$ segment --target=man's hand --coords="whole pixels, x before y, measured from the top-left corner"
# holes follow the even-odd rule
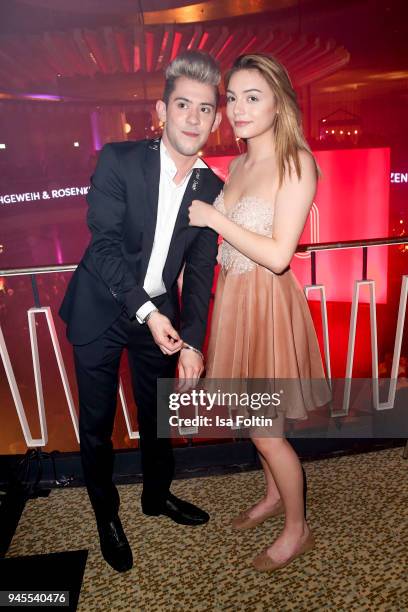
[[[179,386],[179,390],[187,391],[190,388],[196,384],[204,370],[204,365],[202,357],[196,352],[189,349],[181,349],[178,365]]]
[[[149,328],[155,342],[164,354],[169,355],[174,354],[180,350],[182,346],[182,341],[177,331],[176,331],[167,317],[158,312],[153,312],[149,318],[147,325]]]

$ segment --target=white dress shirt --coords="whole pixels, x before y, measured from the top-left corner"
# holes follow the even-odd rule
[[[181,182],[177,186],[173,181],[177,173],[177,169],[164,144],[162,139],[160,145],[160,176],[157,218],[154,240],[151,254],[143,286],[148,295],[153,298],[166,293],[166,289],[162,277],[176,220],[185,191],[193,169],[198,168],[207,168],[206,164],[198,157],[191,169]],[[148,314],[156,308],[152,301],[148,301],[140,307],[136,313],[136,317],[139,323],[143,323]]]

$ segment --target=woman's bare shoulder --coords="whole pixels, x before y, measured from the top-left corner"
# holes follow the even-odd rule
[[[312,153],[305,149],[300,149],[298,152],[298,157],[300,165],[301,176],[301,180],[306,180],[310,179],[315,180],[317,177],[317,167],[315,159]],[[294,182],[299,182],[299,178],[297,175],[295,163],[293,159],[291,159],[290,164],[290,171],[285,178],[285,182],[291,183]]]
[[[227,177],[226,184],[228,183],[229,184],[231,180],[235,170],[239,165],[241,160],[242,160],[243,155],[239,155],[231,160],[228,167],[228,172]]]
[[[241,154],[236,157],[234,157],[231,161],[229,165],[229,173],[231,173],[239,164],[243,158],[245,154]]]

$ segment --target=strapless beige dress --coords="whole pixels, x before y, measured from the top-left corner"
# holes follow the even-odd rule
[[[216,290],[207,358],[206,379],[297,379],[296,390],[280,409],[286,418],[307,419],[307,412],[325,404],[330,400],[330,390],[326,380],[317,338],[307,301],[297,279],[289,268],[281,274],[276,274],[249,259],[224,240],[220,248],[220,271]],[[274,211],[271,203],[261,198],[249,196],[243,198],[227,210],[225,209],[223,191],[214,201],[214,207],[238,225],[263,236],[272,236]]]

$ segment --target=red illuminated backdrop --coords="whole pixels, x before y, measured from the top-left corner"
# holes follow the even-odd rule
[[[389,148],[360,149],[317,151],[315,155],[322,173],[312,211],[300,241],[302,244],[314,242],[333,242],[385,237],[389,234],[389,196],[390,152]],[[331,252],[319,252],[317,256],[317,281],[326,286],[327,300],[351,302],[354,281],[361,278],[362,262],[353,250]],[[378,303],[385,303],[387,295],[387,268],[388,256],[386,247],[370,248],[368,263],[368,277],[376,281],[376,297]],[[301,283],[305,285],[310,283],[310,254],[295,255],[291,265]],[[205,160],[221,177],[225,179],[232,156],[224,157],[209,157]]]
[[[161,133],[153,111],[156,100],[162,95],[164,66],[180,50],[200,47],[219,59],[224,71],[240,53],[251,50],[271,52],[290,70],[303,114],[303,126],[308,141],[315,149],[361,148],[357,150],[316,152],[323,174],[316,200],[319,213],[319,241],[407,234],[407,139],[406,104],[407,91],[406,36],[399,2],[251,2],[213,2],[212,17],[196,3],[179,0],[167,4],[178,5],[177,11],[154,11],[164,0],[150,1],[142,21],[131,0],[32,0],[28,2],[0,1],[1,74],[0,111],[0,195],[30,192],[52,193],[52,189],[87,185],[96,163],[96,153],[104,142],[151,137]],[[78,262],[90,238],[85,219],[87,206],[83,195],[14,203],[1,203],[0,242],[1,268]],[[34,304],[30,277],[0,279],[0,320],[30,422],[36,431],[38,420],[26,312]],[[317,254],[317,281],[326,284],[333,376],[344,376],[353,281],[361,276],[361,250]],[[390,372],[388,354],[393,349],[401,276],[407,272],[408,247],[369,248],[368,276],[377,280],[377,308],[380,372]],[[40,352],[43,359],[46,409],[50,433],[50,449],[77,450],[47,330],[39,320]],[[10,392],[0,363],[0,452],[26,451]],[[41,303],[51,305],[75,396],[71,349],[65,338],[65,329],[56,314],[70,274],[54,274],[37,278]],[[368,305],[363,303],[359,309],[354,376],[370,376],[371,370],[369,344]],[[227,120],[208,141],[206,151],[212,155],[234,154],[237,146]],[[116,419],[114,445],[120,448],[136,445],[127,436],[121,415]],[[310,260],[294,259],[293,267],[301,283],[310,283]],[[387,214],[388,152],[374,147],[391,147],[392,176],[389,232]],[[356,137],[340,137],[344,116],[355,120]],[[319,301],[309,303],[319,335],[321,330]],[[327,119],[332,122],[330,134],[320,128]],[[384,154],[384,163],[379,169],[375,157]],[[129,403],[131,399],[130,386],[123,371]],[[312,242],[307,228],[302,241]],[[227,160],[217,157],[214,164],[224,164]],[[406,339],[403,356],[408,364]],[[125,122],[131,125],[130,133],[124,130]]]
[[[319,213],[319,235],[314,237],[316,241],[324,242],[388,236],[389,148],[363,149],[319,151],[315,154],[323,174],[315,200]],[[89,238],[85,222],[86,205],[84,196],[3,205],[3,218],[9,224],[10,234],[19,243],[18,236],[26,236],[21,243],[28,245],[21,253],[21,263],[47,263],[52,251],[50,240],[61,250],[63,262],[79,259]],[[325,284],[328,298],[328,313],[333,377],[344,376],[353,282],[361,277],[361,258],[356,250],[317,254],[317,282]],[[29,277],[8,279],[0,301],[2,326],[33,434],[38,435],[38,421],[27,325],[26,310],[34,304]],[[66,451],[77,449],[48,334],[43,322],[39,320],[40,350],[43,362],[46,408],[50,434],[50,447]],[[70,275],[56,274],[38,278],[41,304],[51,306],[71,384],[75,403],[77,401],[72,362],[72,350],[65,338],[65,328],[56,314]],[[4,434],[0,442],[0,453],[24,452],[25,446],[8,385],[1,370],[0,398],[3,409],[0,419],[0,428]],[[370,333],[367,303],[359,310],[354,376],[370,376],[371,369],[368,345]],[[388,248],[369,249],[368,276],[377,280],[377,300],[386,303]],[[379,335],[380,355],[390,348],[395,334],[395,309],[390,311],[389,304],[379,304],[377,311]],[[122,415],[116,419],[114,440],[116,448],[133,447],[137,443],[128,437]],[[310,260],[294,258],[293,267],[301,284],[310,284]],[[225,177],[232,155],[205,158],[218,174]],[[321,342],[321,321],[319,303],[310,304],[318,335]],[[123,368],[122,376],[129,405],[133,405],[127,369]],[[309,223],[302,237],[302,242],[312,242]],[[393,295],[399,292],[400,275],[391,286]],[[40,190],[41,184],[33,185],[29,190]]]

